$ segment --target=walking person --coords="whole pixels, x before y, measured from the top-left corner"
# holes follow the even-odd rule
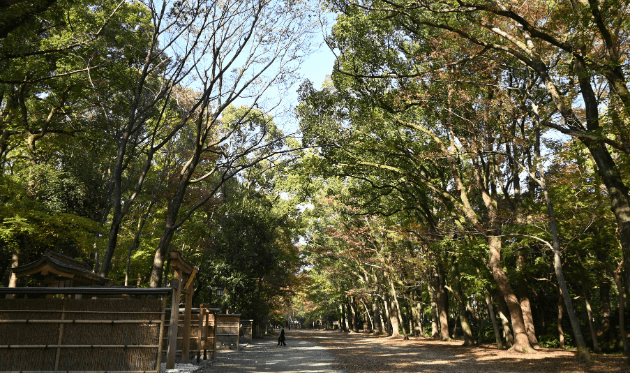
[[[282,328],[278,339],[278,342],[277,346],[286,346],[285,339],[285,332],[283,326]]]

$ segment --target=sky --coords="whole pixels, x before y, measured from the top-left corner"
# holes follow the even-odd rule
[[[314,88],[320,89],[324,81],[332,72],[335,56],[329,48],[324,42],[324,33],[329,33],[331,25],[334,23],[335,14],[329,14],[324,16],[328,25],[321,27],[314,33],[312,44],[313,50],[300,67],[301,79],[297,81],[291,89],[288,96],[284,98],[284,105],[294,109],[298,103],[298,98],[297,91],[302,81],[309,79],[313,84]],[[276,117],[275,122],[284,129],[284,133],[291,133],[296,131],[298,127],[296,119],[290,115],[285,117]]]

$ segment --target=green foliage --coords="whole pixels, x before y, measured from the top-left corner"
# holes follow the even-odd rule
[[[0,180],[0,193],[2,197],[0,213],[0,246],[3,252],[17,251],[23,259],[23,263],[36,258],[48,249],[87,259],[94,241],[94,234],[98,226],[96,222],[73,214],[51,210],[44,205],[29,197],[25,192],[25,186],[3,176]]]
[[[251,178],[242,183],[234,181],[228,182],[222,190],[224,202],[217,210],[203,244],[203,260],[200,272],[201,288],[221,283],[225,288],[225,294],[222,299],[212,298],[213,302],[233,311],[241,313],[242,317],[254,319],[258,321],[281,309],[290,299],[298,280],[296,276],[300,263],[297,249],[291,241],[292,220],[278,199],[264,193],[257,182],[265,180],[262,175],[253,173]],[[201,297],[208,301],[209,295],[202,292]]]

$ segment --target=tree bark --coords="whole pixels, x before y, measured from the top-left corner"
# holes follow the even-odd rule
[[[391,278],[388,274],[389,285],[390,283],[390,289],[392,300],[393,308],[392,312],[395,314],[394,317],[403,333],[404,339],[408,339],[407,333],[404,328],[404,322],[403,322],[401,309],[397,297],[397,293],[393,281],[391,281]]]
[[[460,321],[464,337],[464,346],[468,346],[473,342],[473,338],[472,331],[467,315],[466,310],[466,302],[467,300],[462,290],[460,280],[460,275],[457,261],[453,260],[452,269],[454,284],[454,291],[456,295],[458,303]]]
[[[507,306],[500,292],[498,292],[496,297],[498,306],[498,314],[500,319],[502,323],[503,331],[507,347],[510,348],[514,345],[514,340],[512,332],[510,328],[510,320],[508,319],[509,311]]]
[[[503,349],[503,344],[499,329],[495,315],[490,295],[488,291],[484,289],[485,300],[488,310],[489,315],[492,323],[496,341],[498,349]]]
[[[381,327],[381,331],[386,334],[389,335],[389,327],[387,319],[389,315],[385,314],[385,318],[383,317],[386,310],[385,302],[384,300],[377,303],[377,307],[379,311],[379,318]]]
[[[343,316],[343,304],[341,304],[336,307],[339,309],[339,331],[342,332],[343,330],[343,323],[344,325]]]
[[[356,311],[354,306],[355,300],[354,302],[354,297],[350,296],[349,299],[348,305],[350,310],[350,327],[352,331],[357,332],[358,332],[357,312]]]
[[[366,303],[362,300],[362,302],[364,309],[364,322],[365,324],[364,329],[368,329],[369,328],[368,332],[372,333],[375,329],[375,320],[370,313],[370,312]]]
[[[552,237],[552,243],[551,247],[554,257],[553,261],[554,269],[557,279],[560,293],[563,297],[571,324],[578,351],[578,357],[582,360],[591,361],[590,355],[583,338],[578,320],[572,304],[570,296],[564,276],[561,258],[561,253],[554,209],[553,205],[545,179],[542,167],[542,162],[539,149],[537,147],[535,155],[535,165],[538,175],[530,175],[538,183],[542,190],[546,202],[550,229]],[[534,108],[536,116],[534,119],[537,135],[540,130],[538,126],[537,108]]]
[[[565,348],[565,339],[562,326],[563,312],[564,301],[562,291],[562,289],[558,287],[558,313],[557,322],[558,336],[560,348]]]
[[[429,291],[430,298],[431,314],[432,318],[431,319],[432,325],[431,338],[438,338],[439,334],[438,319],[437,305],[435,293],[435,284],[431,284]],[[435,283],[435,281],[432,282]]]
[[[610,332],[611,318],[612,314],[611,309],[610,292],[611,288],[611,284],[605,277],[601,282],[599,288],[600,310],[600,316],[602,324],[602,333],[605,339]]]
[[[500,251],[501,245],[500,238],[495,236],[488,237],[490,252],[490,265],[493,276],[497,284],[509,311],[514,333],[514,344],[510,348],[520,352],[528,352],[531,347],[526,331],[521,308],[517,298],[514,293],[500,262]]]
[[[621,268],[616,271],[612,271],[614,280],[617,287],[619,307],[619,328],[623,346],[625,356],[630,356],[630,347],[628,343],[627,332],[625,326],[625,293],[623,284],[620,276]]]
[[[526,276],[523,272],[523,269],[525,265],[525,259],[523,255],[519,253],[518,260],[519,275],[518,286],[519,300],[523,314],[527,335],[530,343],[533,348],[536,349],[540,348],[539,343],[535,334],[535,329],[530,301],[528,295],[528,286]]]
[[[449,332],[448,315],[448,309],[447,298],[446,294],[444,273],[442,268],[441,263],[437,262],[436,265],[437,274],[436,279],[436,291],[437,309],[439,317],[440,327],[440,338],[445,341],[447,341],[451,339]]]
[[[421,316],[422,314],[422,305],[421,298],[416,294],[416,290],[413,290],[411,294],[412,296],[412,302],[411,306],[414,328],[413,335],[417,337],[424,335],[424,333]]]
[[[610,152],[602,142],[584,138],[580,139],[589,150],[597,165],[597,170],[607,189],[611,204],[611,208],[617,220],[619,241],[621,245],[623,254],[625,271],[630,275],[630,198],[629,191]],[[574,59],[575,71],[579,81],[583,100],[585,105],[587,128],[588,132],[596,132],[600,130],[599,115],[599,102],[592,87],[591,78],[583,57],[577,55]],[[624,103],[626,111],[630,109],[630,96],[627,89],[625,80],[620,80],[621,74],[608,73],[607,78]],[[622,69],[617,66],[611,69],[622,74]]]
[[[589,298],[590,298],[589,292],[586,283],[584,279],[582,285],[583,295],[585,299],[585,303],[587,314],[589,325],[591,335],[593,344],[593,352],[599,352],[599,347],[598,343],[597,332],[593,322],[593,315],[591,306]],[[583,271],[583,279],[587,277]]]
[[[389,301],[387,302],[386,303],[386,312],[387,312],[391,327],[391,336],[394,337],[399,337],[400,335],[400,327],[398,319],[393,302],[394,301]]]
[[[19,254],[18,252],[16,249],[12,250],[11,263],[11,269],[15,268],[19,266]],[[13,271],[11,271],[8,287],[17,287],[17,282],[18,278],[17,277]],[[5,299],[12,299],[16,296],[13,294],[6,294]]]
[[[348,307],[347,303],[343,303],[343,314],[344,326],[344,330],[349,332],[350,331],[350,327],[348,317]]]
[[[383,320],[380,312],[379,311],[378,301],[377,297],[374,297],[372,304],[372,309],[374,317],[374,329],[377,334],[383,333]]]

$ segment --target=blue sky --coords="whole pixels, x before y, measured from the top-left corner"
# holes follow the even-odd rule
[[[294,109],[298,102],[297,91],[302,81],[308,78],[316,89],[320,88],[325,80],[332,72],[335,56],[324,42],[324,33],[330,32],[330,28],[335,20],[335,15],[330,13],[324,16],[324,21],[327,25],[320,25],[320,29],[316,33],[313,38],[312,45],[314,49],[304,62],[300,67],[300,73],[302,77],[292,88],[288,96],[284,98],[284,105]],[[297,127],[296,119],[292,115],[287,117],[276,117],[275,122],[280,126],[284,128],[284,132],[288,134],[295,131]]]

